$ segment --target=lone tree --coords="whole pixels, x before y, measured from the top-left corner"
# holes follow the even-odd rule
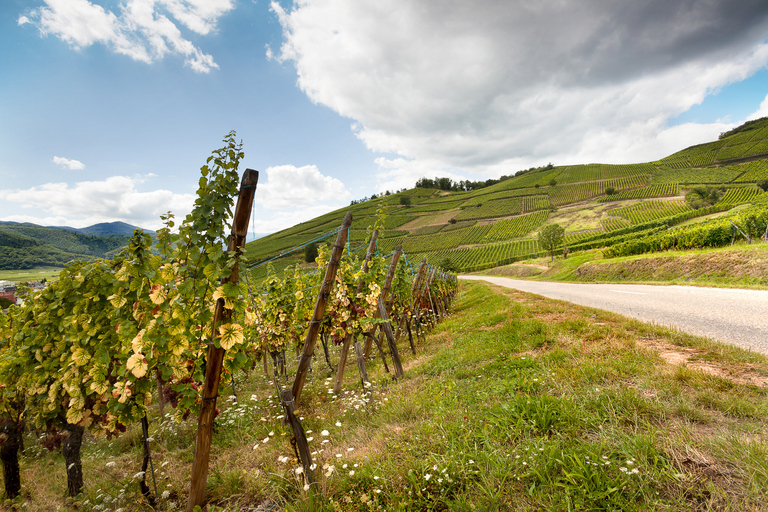
[[[558,224],[551,224],[544,227],[539,233],[538,242],[541,247],[551,255],[552,260],[554,260],[554,250],[561,244],[564,237],[564,228]]]
[[[304,247],[304,260],[306,263],[310,263],[314,262],[318,256],[318,248],[316,243],[312,243]]]

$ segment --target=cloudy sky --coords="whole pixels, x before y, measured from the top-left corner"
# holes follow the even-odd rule
[[[544,164],[621,163],[653,161],[690,145],[716,139],[719,133],[749,119],[768,115],[768,4],[763,0],[475,0],[471,2],[392,0],[66,0],[4,0],[0,9],[0,219],[79,227],[115,220],[157,229],[160,215],[170,209],[180,217],[190,210],[201,166],[230,130],[236,130],[246,155],[242,165],[261,171],[253,232],[271,233],[376,192],[411,187],[420,176],[450,176],[456,179],[485,179]]]

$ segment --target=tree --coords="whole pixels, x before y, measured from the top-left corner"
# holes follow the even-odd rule
[[[561,244],[564,237],[564,228],[558,224],[551,224],[544,227],[539,233],[538,242],[541,247],[550,254],[554,261],[554,250]]]
[[[605,191],[605,194],[608,195],[612,195],[616,193],[616,189],[613,187],[607,187]]]
[[[403,206],[411,206],[411,197],[407,195],[401,195],[399,199],[399,204]]]
[[[768,191],[768,180],[766,179],[765,179],[757,182],[757,186],[763,190],[764,191]]]
[[[439,262],[437,266],[446,272],[455,273],[459,273],[460,271],[459,266],[448,257],[447,256]]]
[[[549,181],[549,186],[553,187],[557,185],[557,181],[553,178]]]
[[[318,249],[316,243],[311,243],[305,247],[304,252],[304,261],[307,263],[314,263],[318,255]]]

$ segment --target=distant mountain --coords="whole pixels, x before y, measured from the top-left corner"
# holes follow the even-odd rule
[[[135,229],[141,229],[122,222],[103,223],[79,229],[68,227],[45,227],[29,223],[21,223],[0,221],[0,269],[26,269],[42,266],[63,266],[73,260],[86,260],[96,258],[109,258],[128,244],[129,237]],[[153,235],[153,231],[143,230]]]
[[[66,226],[47,226],[53,229],[61,229],[73,231],[88,235],[107,237],[130,237],[133,233],[135,229],[141,229],[145,232],[154,236],[155,232],[150,230],[141,228],[122,222],[117,221],[108,223],[101,223],[83,228],[74,228]]]

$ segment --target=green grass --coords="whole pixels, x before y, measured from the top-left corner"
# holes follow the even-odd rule
[[[559,257],[552,263],[548,257],[529,260],[483,271],[482,274],[503,276],[536,280],[574,282],[624,283],[708,286],[737,288],[768,289],[768,244],[760,243],[739,243],[732,247],[712,248],[658,253],[603,259],[599,249],[572,254],[566,259]]]
[[[44,278],[49,281],[58,279],[59,274],[63,269],[59,267],[36,267],[36,268],[25,270],[0,270],[0,280],[5,280],[18,283],[22,282],[39,281]]]
[[[210,502],[227,510],[252,510],[261,505],[282,510],[667,510],[763,510],[768,493],[768,440],[764,428],[768,415],[765,389],[741,383],[739,378],[751,373],[768,378],[768,361],[762,356],[604,312],[479,283],[463,284],[450,316],[417,346],[418,357],[411,356],[403,339],[400,345],[406,376],[397,383],[383,372],[378,358],[368,364],[372,385],[367,391],[360,384],[355,367],[348,369],[343,393],[328,393],[332,375],[324,361],[315,361],[298,409],[318,466],[317,488],[305,492],[272,384],[264,379],[260,364],[249,373],[236,375],[239,404],[225,398],[231,387],[222,388],[207,488]],[[85,495],[74,504],[80,510],[110,509],[151,510],[138,494],[137,478],[141,442],[138,429],[133,425],[123,437],[111,440],[88,438],[84,447]],[[159,421],[155,410],[151,417],[152,448],[159,489],[169,492],[156,508],[185,507],[196,422]],[[64,461],[58,453],[43,450],[29,434],[22,464],[25,510],[49,510],[65,506]],[[658,354],[662,349],[696,353],[688,366],[669,365]],[[717,376],[698,370],[697,363],[722,370]]]

